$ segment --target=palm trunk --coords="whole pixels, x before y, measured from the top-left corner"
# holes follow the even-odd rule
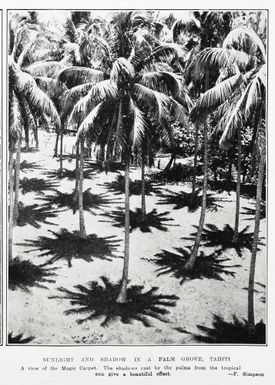
[[[87,238],[84,219],[83,195],[83,174],[84,154],[84,139],[81,139],[80,150],[80,162],[79,177],[79,181],[78,185],[79,189],[78,189],[79,209],[79,236],[82,240],[83,239]]]
[[[203,137],[204,153],[203,157],[204,165],[204,171],[203,188],[202,203],[198,231],[196,236],[194,245],[192,249],[191,254],[188,260],[185,265],[186,270],[192,270],[194,267],[198,252],[200,245],[203,230],[205,218],[206,211],[207,189],[208,167],[208,150],[207,129],[208,125],[207,120],[207,116],[204,124]]]
[[[146,218],[146,204],[145,187],[145,163],[144,154],[142,154],[141,169],[141,203],[142,217],[142,221],[145,222]]]
[[[10,202],[9,209],[9,243],[8,247],[9,259],[10,262],[12,260],[12,256],[13,236],[13,204],[14,184],[13,169],[14,163],[13,156],[13,152],[14,151],[10,150],[9,157],[9,204]]]
[[[74,190],[73,197],[75,204],[78,200],[79,182],[79,171],[80,173],[79,166],[79,143],[77,143],[76,148],[76,155],[75,172],[75,186]]]
[[[253,333],[255,327],[254,310],[254,284],[255,272],[257,249],[259,236],[260,226],[261,202],[261,198],[263,182],[264,178],[265,160],[265,155],[261,154],[260,162],[259,166],[257,187],[255,221],[254,232],[251,257],[249,274],[248,295],[248,325],[250,334]]]
[[[60,135],[58,131],[56,134],[55,146],[54,149],[54,153],[53,157],[57,157],[58,155],[58,147],[59,137]]]
[[[240,199],[241,179],[241,131],[239,127],[238,129],[238,150],[237,169],[237,175],[236,194],[236,202],[235,221],[235,225],[233,238],[232,242],[236,244],[238,242],[239,228],[240,207]]]
[[[34,130],[34,137],[37,149],[38,147],[39,149],[39,143],[38,132],[38,128],[37,128],[39,123],[38,121],[37,125]]]
[[[60,155],[59,153],[60,159],[60,176],[62,176],[63,172],[63,128],[62,126],[60,137]]]
[[[127,303],[127,290],[128,278],[129,266],[130,232],[130,202],[129,179],[129,173],[130,157],[131,156],[127,155],[125,166],[125,241],[124,262],[122,280],[119,294],[116,301],[118,303]]]
[[[175,158],[175,154],[172,154],[170,159],[164,170],[164,172],[169,172],[169,169],[170,171],[172,165]]]
[[[15,188],[14,195],[13,214],[13,219],[14,223],[16,223],[18,216],[19,211],[18,213],[19,192],[20,172],[20,167],[21,147],[21,138],[17,143],[16,156],[15,169],[14,188]]]
[[[195,127],[195,147],[194,162],[193,171],[192,188],[192,195],[196,194],[195,193],[196,187],[196,182],[197,166],[198,148],[198,125],[196,122]]]

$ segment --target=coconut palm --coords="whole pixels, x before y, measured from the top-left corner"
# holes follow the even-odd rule
[[[9,143],[10,156],[9,165],[10,175],[9,173],[10,183],[10,227],[9,231],[10,241],[10,258],[12,254],[11,248],[12,242],[12,235],[13,221],[17,219],[18,213],[19,183],[21,145],[23,136],[23,132],[25,132],[25,143],[28,144],[28,135],[29,129],[37,133],[37,121],[38,117],[47,122],[50,120],[55,123],[58,128],[60,122],[58,114],[52,102],[42,90],[37,85],[32,76],[21,70],[20,65],[15,60],[17,50],[15,44],[9,59]],[[14,162],[13,157],[16,148],[16,161],[14,174],[13,178],[13,166]],[[17,34],[16,44],[19,46],[19,39]],[[15,187],[15,193],[12,192]]]
[[[140,141],[147,127],[146,120],[157,127],[162,136],[171,139],[171,120],[177,118],[183,121],[186,117],[186,109],[178,102],[185,95],[180,76],[168,71],[170,65],[156,60],[171,52],[172,47],[162,47],[150,33],[150,26],[147,22],[146,16],[139,12],[123,12],[114,14],[109,26],[108,34],[103,43],[103,37],[98,43],[103,45],[107,56],[103,64],[112,63],[111,68],[105,66],[105,72],[93,69],[76,69],[72,67],[64,71],[59,76],[60,81],[72,82],[81,75],[86,74],[87,81],[76,92],[86,93],[74,107],[69,120],[69,127],[78,129],[78,141],[82,141],[85,136],[96,143],[106,148],[106,159],[115,159],[119,156],[123,158],[125,165],[125,254],[121,290],[116,302],[123,303],[127,302],[127,290],[129,259],[129,184],[130,158],[133,146]],[[106,79],[95,84],[94,80],[96,75]],[[76,91],[73,87],[70,96]]]
[[[223,132],[220,140],[220,146],[227,149],[232,145],[234,136],[237,130],[238,148],[236,198],[235,228],[233,242],[237,243],[239,228],[240,200],[241,166],[241,130],[245,122],[252,116],[254,119],[256,131],[260,116],[259,111],[263,89],[265,88],[266,70],[266,57],[264,45],[256,32],[249,28],[245,27],[239,27],[228,34],[223,43],[223,47],[219,48],[208,48],[201,52],[199,59],[201,65],[210,69],[218,68],[220,73],[215,86],[199,98],[194,110],[196,114],[203,111],[212,111],[216,109],[215,118],[218,122],[214,133],[221,131]],[[253,110],[255,106],[256,112],[253,117]]]

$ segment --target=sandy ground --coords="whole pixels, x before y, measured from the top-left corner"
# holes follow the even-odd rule
[[[235,272],[235,276],[221,274],[223,280],[207,279],[192,279],[183,283],[172,274],[156,275],[157,266],[148,260],[162,250],[176,252],[174,248],[190,246],[192,242],[180,238],[190,236],[199,220],[200,209],[193,213],[184,208],[175,211],[172,205],[156,205],[160,198],[155,193],[147,197],[147,213],[155,208],[160,213],[168,212],[167,217],[173,219],[167,227],[169,231],[162,231],[152,228],[150,233],[143,233],[138,229],[133,230],[130,239],[130,268],[129,273],[130,285],[142,285],[145,292],[156,286],[160,295],[177,295],[176,307],[167,308],[170,312],[165,316],[167,322],[148,317],[151,327],[145,327],[138,319],[127,325],[116,319],[106,327],[101,325],[103,318],[92,320],[79,324],[75,321],[85,318],[85,314],[63,314],[66,310],[74,308],[68,299],[51,298],[60,295],[57,288],[62,287],[76,292],[74,286],[81,284],[86,286],[89,281],[98,281],[102,284],[100,277],[105,276],[115,283],[121,278],[123,262],[122,258],[115,258],[110,261],[95,258],[93,262],[88,262],[81,259],[73,259],[71,268],[63,258],[49,267],[57,267],[55,282],[45,284],[46,288],[32,287],[29,293],[22,290],[10,290],[8,300],[8,329],[15,335],[23,332],[25,337],[31,336],[35,337],[31,344],[73,344],[77,343],[96,344],[196,344],[193,334],[200,334],[197,325],[201,325],[211,327],[214,314],[223,316],[229,322],[234,313],[240,318],[247,318],[247,292],[250,252],[244,248],[241,259],[233,249],[226,251],[221,256],[231,259],[225,265],[241,265],[230,270]],[[50,230],[57,232],[62,228],[72,231],[78,230],[78,213],[74,214],[70,211],[61,211],[57,217],[48,219],[55,224],[42,224],[39,229],[29,225],[15,227],[13,255],[29,260],[38,265],[49,260],[50,256],[39,257],[39,252],[18,244],[23,243],[28,239],[36,239],[40,236],[54,237]],[[123,228],[113,227],[112,223],[102,222],[104,213],[123,205],[123,193],[114,197],[122,202],[92,213],[84,212],[87,234],[96,234],[101,237],[116,236],[120,241],[115,254],[119,257],[123,256]],[[21,178],[49,178],[43,172],[58,169],[58,161],[52,158],[54,135],[45,134],[40,137],[40,151],[36,153],[22,153],[22,160],[38,163],[43,169],[30,171],[21,174]],[[225,199],[218,211],[207,211],[206,222],[214,224],[221,228],[227,223],[234,227],[235,193],[216,195]],[[265,281],[265,247],[261,247],[257,257],[256,276],[255,281],[261,284],[255,294],[255,312],[256,322],[265,319],[265,305],[262,300]],[[84,190],[91,188],[91,193],[98,194],[108,192],[102,183],[114,180],[116,173],[101,173],[84,180]],[[41,195],[31,192],[24,195],[20,193],[20,199],[25,205],[42,204]],[[71,192],[75,182],[63,179],[58,181],[58,189],[63,192]],[[250,224],[250,231],[253,231],[253,223],[247,216],[242,214],[240,229]],[[188,190],[187,186],[183,184],[162,186],[174,191]],[[140,196],[131,196],[131,210],[140,207]],[[254,207],[255,201],[241,198],[242,207]],[[65,151],[70,152],[73,138],[65,138]],[[266,235],[266,222],[264,218],[261,222],[261,237]],[[131,169],[131,179],[138,179],[140,174],[139,170]],[[64,167],[74,169],[74,162],[64,161]],[[207,255],[213,253],[213,248],[201,248]],[[179,328],[189,332],[182,333]]]

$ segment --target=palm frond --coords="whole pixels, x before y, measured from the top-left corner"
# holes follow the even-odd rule
[[[138,108],[148,116],[149,120],[156,124],[160,124],[163,119],[168,117],[169,97],[157,91],[151,89],[140,84],[135,83],[132,89],[132,96],[138,107]]]
[[[71,67],[65,69],[61,72],[59,74],[57,80],[62,83],[63,83],[69,88],[83,84],[88,83],[95,83],[99,82],[103,80],[103,74],[101,71],[93,69],[86,67],[71,66]]]
[[[252,80],[249,84],[247,91],[247,95],[245,107],[245,115],[247,119],[251,113],[255,108],[259,102],[265,98],[266,82],[266,64],[263,64],[258,71],[254,76]]]
[[[71,117],[73,118],[74,115],[78,115],[77,120],[81,122],[85,116],[85,114],[93,108],[99,103],[108,99],[115,100],[117,96],[117,90],[113,84],[111,84],[110,80],[105,80],[93,85],[87,95],[80,100],[75,106],[72,112]]]
[[[86,136],[89,130],[90,134],[91,140],[95,140],[96,138],[95,132],[93,132],[93,128],[95,127],[96,119],[98,119],[98,115],[102,107],[103,103],[104,102],[102,102],[92,109],[92,110],[86,117],[80,125],[78,129],[77,136],[77,142],[81,138]],[[75,122],[73,121],[73,117],[71,116],[68,123],[68,127],[75,128]]]
[[[55,79],[50,78],[46,77],[34,77],[35,81],[38,86],[45,94],[49,96],[49,98],[53,100],[59,97],[62,93],[66,91],[66,89],[65,85],[61,84]]]
[[[143,85],[159,92],[165,93],[165,94],[173,96],[174,98],[178,98],[181,92],[182,88],[182,76],[178,75],[171,72],[167,72],[161,71],[163,72],[154,72],[144,73],[141,78],[139,82]]]
[[[55,123],[58,128],[60,125],[60,119],[55,107],[53,103],[49,97],[38,87],[35,81],[32,76],[22,71],[18,71],[17,77],[18,79],[18,87],[19,91],[23,93],[32,110],[35,110],[41,114],[45,114],[51,118]]]
[[[233,75],[233,76],[217,84],[213,87],[208,90],[203,94],[200,97],[197,101],[191,112],[191,118],[193,119],[200,116],[202,117],[205,112],[215,108],[222,104],[226,101],[236,88],[240,86],[244,79],[242,74]]]
[[[32,64],[23,70],[25,71],[31,75],[37,77],[46,77],[56,79],[59,73],[64,70],[67,66],[60,62],[56,61],[41,61],[43,62],[39,62]]]
[[[248,51],[247,53],[251,52],[251,46],[255,45],[254,46],[261,51],[262,57],[265,62],[266,58],[266,51],[263,43],[261,39],[257,34],[252,28],[248,28],[244,26],[239,27],[229,32],[225,39],[223,43],[223,47],[227,48],[236,47],[237,45],[237,49],[241,50],[245,52]]]
[[[140,145],[145,135],[147,128],[148,130],[148,125],[146,121],[145,117],[141,110],[135,106],[134,107],[134,118],[132,132],[131,134],[133,146],[135,147]]]
[[[84,83],[86,84],[79,85],[72,88],[64,92],[65,93],[61,96],[61,100],[60,103],[62,106],[62,116],[64,117],[71,113],[73,109],[77,102],[79,102],[89,91],[92,87],[93,87],[94,83]]]
[[[227,69],[231,69],[231,72],[235,72],[239,70],[237,69],[244,70],[248,66],[252,59],[251,56],[243,51],[240,51],[233,48],[210,47],[206,48],[198,54],[196,59],[200,67],[211,69],[220,68]]]

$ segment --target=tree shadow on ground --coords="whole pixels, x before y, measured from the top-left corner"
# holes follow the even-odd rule
[[[39,152],[39,148],[35,146],[36,147],[25,147],[21,148],[21,152],[24,153],[34,153]]]
[[[233,320],[232,322],[228,322],[223,319],[223,317],[214,314],[213,327],[211,328],[200,325],[197,325],[197,328],[205,334],[203,335],[194,335],[195,339],[199,342],[219,344],[223,343],[234,344],[266,344],[266,327],[263,321],[261,321],[255,325],[254,331],[250,334],[249,332],[248,321],[244,319],[240,320],[234,315],[232,316]]]
[[[40,170],[44,168],[42,166],[37,164],[37,162],[28,162],[25,160],[20,163],[20,171],[24,172],[36,170]]]
[[[107,164],[103,165],[105,164],[102,162],[85,161],[84,165],[84,169],[89,170],[91,171],[89,172],[98,172],[96,173],[105,172],[106,174],[109,172],[116,172],[123,171],[125,170],[125,166],[123,163],[119,162],[111,162]]]
[[[13,335],[13,332],[10,332],[8,335],[8,344],[26,344],[34,340],[36,338],[33,336],[27,337],[23,337],[23,333],[17,335]]]
[[[19,183],[19,186],[23,195],[30,192],[35,192],[41,195],[45,195],[45,191],[54,190],[57,186],[56,184],[50,181],[44,179],[32,178],[28,178],[24,177]]]
[[[116,179],[114,181],[110,182],[106,182],[102,184],[102,186],[112,193],[117,195],[120,194],[124,194],[125,192],[125,180],[123,175],[118,175]],[[130,179],[129,185],[130,195],[141,195],[142,191],[142,185],[141,180],[137,180],[133,181]],[[146,180],[145,187],[145,194],[148,195],[152,195],[152,193],[154,193],[159,192],[159,191],[158,187],[151,183],[150,181]]]
[[[160,213],[158,214],[156,209],[154,209],[150,212],[146,214],[145,220],[143,220],[142,215],[142,211],[139,207],[134,211],[130,210],[130,231],[138,229],[142,232],[151,232],[151,229],[154,228],[161,231],[168,231],[168,226],[178,226],[167,222],[173,221],[174,219],[166,217],[169,212]],[[118,227],[124,227],[125,217],[125,212],[123,208],[120,208],[109,213],[101,214],[111,219],[110,221],[106,220],[101,220],[101,222],[108,222],[113,223],[113,226]]]
[[[76,172],[77,171],[64,168],[63,168],[61,172],[60,169],[44,172],[44,175],[51,179],[64,179],[66,178],[70,180],[71,181],[75,181],[76,177]],[[88,179],[92,177],[93,176],[93,172],[88,170],[84,170],[83,173],[83,177],[84,179]]]
[[[209,189],[219,193],[228,192],[230,196],[230,193],[236,191],[236,182],[231,181],[229,182],[225,180],[215,181],[213,181],[209,180],[208,183]],[[256,197],[256,190],[257,186],[252,184],[241,184],[241,196],[248,199],[255,199]],[[263,186],[262,197],[263,200],[265,200],[265,196],[266,192],[265,186]]]
[[[185,281],[195,279],[213,279],[223,281],[223,276],[235,277],[235,272],[231,270],[242,265],[225,265],[224,263],[231,260],[228,258],[221,258],[221,252],[216,252],[207,256],[202,251],[196,259],[194,267],[192,270],[185,268],[185,265],[189,258],[191,253],[191,247],[186,249],[180,248],[175,248],[176,253],[165,250],[163,250],[152,258],[143,258],[146,260],[159,266],[156,271],[158,276],[169,274],[180,280],[180,284],[183,284]]]
[[[189,212],[194,212],[201,207],[202,203],[202,196],[198,195],[201,190],[197,190],[195,194],[189,193],[182,191],[178,193],[167,190],[168,194],[161,193],[160,197],[163,199],[156,203],[159,205],[174,205],[173,209],[177,210],[182,208],[187,207]],[[218,211],[219,208],[222,208],[222,205],[220,205],[216,202],[223,202],[227,200],[220,198],[216,198],[210,194],[207,194],[207,198],[206,202],[208,210],[213,211]]]
[[[148,318],[156,319],[165,322],[169,322],[166,316],[169,312],[168,308],[176,306],[176,302],[179,298],[174,295],[157,294],[158,288],[154,287],[148,291],[144,291],[144,286],[129,286],[127,293],[127,302],[123,304],[116,303],[120,288],[121,283],[111,283],[107,277],[101,277],[103,285],[96,281],[89,282],[87,287],[80,285],[74,287],[78,290],[74,292],[63,288],[57,289],[64,295],[51,297],[51,298],[68,299],[73,307],[65,312],[66,315],[75,314],[89,314],[86,318],[80,319],[76,322],[80,324],[86,321],[103,318],[101,326],[108,326],[112,322],[119,320],[123,323],[129,324],[135,321],[139,321],[146,327],[152,326]]]
[[[246,207],[242,207],[243,212],[240,213],[249,217],[247,218],[245,219],[247,220],[254,220],[255,218],[256,209],[254,208]],[[264,202],[262,202],[261,205],[260,215],[260,219],[262,219],[266,218],[266,206]]]
[[[48,289],[44,284],[51,283],[55,283],[55,281],[52,277],[56,276],[55,270],[58,268],[46,268],[40,265],[34,265],[31,261],[27,260],[21,260],[18,256],[9,262],[9,289],[14,290],[20,289],[21,290],[29,293],[31,287],[37,287],[41,288]]]
[[[59,260],[66,260],[68,264],[68,267],[72,267],[72,259],[80,259],[91,263],[95,258],[110,261],[117,256],[112,253],[116,251],[120,240],[115,238],[115,236],[104,237],[99,237],[95,234],[88,235],[86,239],[79,238],[79,231],[70,232],[65,229],[61,229],[59,233],[48,231],[54,235],[54,238],[51,237],[41,236],[36,240],[26,240],[24,243],[18,244],[32,249],[25,253],[36,251],[40,252],[38,257],[51,256],[51,258],[41,266],[52,264]]]
[[[68,209],[72,210],[74,214],[78,211],[78,193],[73,192],[71,193],[63,193],[57,190],[53,190],[55,191],[55,195],[50,195],[46,196],[42,199],[45,203],[45,207],[51,207],[55,205],[60,209],[65,208],[63,209]],[[109,206],[114,204],[121,203],[121,201],[117,199],[113,199],[108,193],[98,194],[93,194],[90,192],[90,188],[83,192],[83,209],[91,213],[96,214],[92,209],[100,209],[102,210]]]
[[[49,221],[48,219],[51,218],[56,218],[57,214],[52,210],[48,209],[44,207],[39,207],[39,205],[38,204],[30,205],[25,206],[22,202],[19,202],[18,207],[19,208],[18,217],[16,221],[16,226],[22,227],[29,224],[30,225],[36,228],[40,228],[42,224],[55,225],[57,225],[54,223]]]
[[[254,289],[254,292],[258,294],[259,296],[260,294],[260,296],[259,300],[263,303],[266,303],[266,294],[265,296],[266,289],[266,285],[262,284],[258,282],[255,282],[255,287],[256,285],[257,289]],[[243,289],[247,291],[248,291],[248,287],[244,287]]]
[[[239,257],[243,256],[242,255],[242,250],[246,248],[251,251],[252,247],[254,232],[248,232],[249,225],[239,232],[238,239],[237,243],[233,243],[234,229],[228,224],[224,225],[223,229],[219,229],[216,225],[212,224],[206,224],[203,230],[201,240],[204,246],[211,247],[216,247],[221,246],[221,250],[224,251],[230,249],[235,249]],[[196,236],[197,232],[191,233],[191,237],[184,237],[181,239],[190,240],[194,240]],[[263,241],[261,236],[258,243],[260,245],[264,245]],[[198,229],[198,226],[192,226],[197,229]]]

